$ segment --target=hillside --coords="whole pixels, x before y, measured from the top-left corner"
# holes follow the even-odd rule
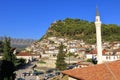
[[[68,18],[64,19],[66,20],[59,20],[51,24],[47,32],[43,38],[46,38],[54,36],[59,37],[67,37],[65,38],[72,39],[83,40],[87,43],[95,43],[96,41],[96,32],[94,22],[89,22],[85,20],[76,19]],[[101,26],[102,32],[101,32],[102,34],[102,41],[120,41],[120,26],[113,24],[102,24],[102,28]]]

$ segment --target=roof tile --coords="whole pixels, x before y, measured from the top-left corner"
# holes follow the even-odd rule
[[[31,54],[27,52],[21,52],[16,55],[18,56],[36,56],[33,54]]]
[[[63,71],[62,73],[78,79],[83,80],[120,80],[120,61],[112,61],[114,62],[105,63],[92,66],[83,68],[80,68],[68,70]]]

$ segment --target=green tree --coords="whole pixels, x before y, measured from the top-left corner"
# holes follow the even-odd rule
[[[14,54],[13,53],[14,49],[11,48],[11,44],[10,43],[11,39],[7,37],[5,37],[4,42],[3,57],[3,60],[12,61],[14,63],[16,58]]]
[[[0,53],[3,53],[3,41],[0,41]]]
[[[69,39],[74,39],[81,40],[81,39],[85,41],[86,43],[93,44],[96,42],[96,30],[94,22],[89,22],[85,20],[75,19],[69,18],[64,19],[66,20],[59,20],[55,22],[57,23],[53,23],[49,29],[46,35],[49,35],[45,38],[52,36],[63,37],[65,37]],[[102,40],[105,41],[120,41],[120,26],[113,24],[102,24],[101,28],[102,30],[101,32],[102,36]]]
[[[13,80],[11,78],[13,75],[13,73],[15,69],[14,65],[15,57],[13,53],[13,50],[11,49],[10,42],[10,38],[5,37],[4,42],[3,55],[3,60],[0,62],[2,62],[0,66],[0,75],[2,76],[0,76],[2,79],[3,80]],[[0,80],[1,80],[1,79],[0,78]]]
[[[62,42],[59,48],[59,52],[57,56],[56,64],[56,68],[59,70],[65,70],[67,66],[67,63],[65,61],[65,52],[63,51],[64,45],[63,46]]]
[[[10,42],[10,38],[5,37],[4,42],[3,57],[3,60],[11,61],[10,48],[11,50]]]
[[[70,60],[71,56],[74,56],[74,54],[70,52],[67,54],[67,56],[69,59],[69,65],[71,60],[71,58]]]
[[[15,69],[14,66],[13,62],[5,60],[2,60],[0,63],[0,80],[14,80],[12,76],[15,74],[13,73]]]

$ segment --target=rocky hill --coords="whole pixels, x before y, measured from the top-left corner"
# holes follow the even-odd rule
[[[70,39],[84,40],[87,43],[95,43],[96,41],[96,32],[94,22],[90,22],[85,20],[75,19],[69,18],[64,19],[66,20],[60,20],[56,21],[50,25],[50,26],[47,32],[43,38],[46,38],[54,36],[57,37],[62,37]],[[102,24],[102,28],[101,26],[102,32],[101,31],[102,35],[102,40],[105,41],[120,41],[120,26],[119,26],[115,24]]]
[[[70,45],[71,44],[75,44],[75,47],[79,47],[77,48],[81,50],[85,50],[88,49],[89,51],[88,46],[89,46],[91,51],[91,47],[90,46],[91,44],[94,49],[96,46],[96,31],[94,22],[89,22],[85,20],[75,19],[67,18],[64,20],[60,20],[56,21],[50,25],[50,26],[45,35],[38,41],[37,41],[30,46],[25,49],[25,50],[30,52],[34,54],[54,54],[54,55],[58,53],[59,51],[59,46],[61,43],[62,42],[67,48],[68,49]],[[109,42],[120,41],[120,26],[113,24],[102,24],[102,28],[101,26],[102,32],[102,38],[103,42]],[[108,45],[105,47],[109,47]]]

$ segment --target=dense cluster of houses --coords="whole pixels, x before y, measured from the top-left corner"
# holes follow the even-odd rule
[[[63,76],[63,78],[67,76],[68,78],[68,80],[102,80],[119,80],[120,78],[119,76],[120,72],[119,65],[120,67],[120,42],[111,42],[113,43],[108,42],[104,42],[103,44],[102,42],[102,58],[104,63],[96,65],[91,64],[93,63],[88,62],[80,61],[73,65],[71,66],[76,66],[72,69],[66,70],[62,72]],[[69,40],[65,38],[51,37],[47,38],[49,39],[44,39],[41,41],[35,42],[30,46],[25,49],[25,51],[19,52],[17,55],[15,50],[14,53],[14,55],[15,53],[17,58],[22,58],[26,59],[26,62],[33,61],[35,59],[40,59],[42,57],[52,58],[56,58],[56,57],[59,52],[59,47],[62,42],[64,46],[65,46],[63,50],[66,51],[66,54],[70,52],[70,53],[77,54],[77,57],[75,58],[82,59],[86,60],[95,57],[97,58],[97,53],[96,44],[87,44],[82,40]],[[2,57],[1,55],[0,57]]]
[[[59,52],[59,47],[62,42],[64,46],[65,46],[64,51],[66,51],[66,53],[70,52],[71,53],[77,54],[78,55],[77,58],[81,58],[88,59],[92,58],[92,56],[96,56],[97,58],[96,44],[92,45],[94,44],[90,45],[92,44],[87,44],[82,40],[69,40],[65,38],[52,37],[48,37],[50,38],[44,39],[41,41],[33,43],[32,45],[26,48],[26,51],[31,52],[33,54],[38,54],[42,57],[56,57],[56,56]],[[103,52],[102,50],[103,56],[103,61],[110,61],[119,60],[120,58],[120,42],[114,42],[112,43],[108,42],[104,42],[102,45]]]
[[[120,69],[119,70],[120,62],[120,42],[111,42],[113,43],[108,42],[104,42],[103,44],[102,42],[102,58],[104,63],[96,65],[94,65],[88,62],[78,62],[73,66],[76,66],[72,69],[67,70],[63,71],[62,72],[63,76],[61,77],[63,78],[67,76],[68,80],[100,80],[118,80],[120,79],[119,75]],[[45,39],[39,42],[33,43],[33,45],[25,49],[28,51],[33,53],[31,54],[38,54],[42,56],[40,57],[56,57],[56,56],[59,52],[59,47],[61,43],[62,42],[64,46],[67,46],[63,49],[67,52],[66,53],[72,52],[71,53],[79,55],[77,57],[77,58],[90,59],[94,57],[97,57],[97,53],[96,44],[92,45],[90,44],[86,44],[84,41],[80,40],[69,40],[65,38],[51,37],[47,38],[49,39]]]
[[[65,47],[64,46],[64,51],[66,51],[66,53],[70,53],[69,52],[77,55],[77,57],[75,58],[82,59],[90,59],[94,56],[95,57],[97,57],[97,53],[96,44],[92,45],[94,44],[90,45],[92,44],[87,44],[82,40],[70,40],[66,38],[52,37],[48,37],[50,38],[44,39],[41,41],[34,42],[31,46],[27,47],[24,52],[21,52],[16,55],[19,58],[24,58],[28,60],[26,61],[31,60],[33,59],[31,58],[38,58],[45,57],[50,58],[48,57],[52,58],[56,58],[56,57],[59,52],[59,47],[62,42],[63,44]],[[120,60],[120,42],[111,42],[113,43],[108,42],[104,42],[102,45],[102,50],[103,48],[102,52],[103,56],[102,54],[102,58],[104,62],[109,61],[111,61]]]

